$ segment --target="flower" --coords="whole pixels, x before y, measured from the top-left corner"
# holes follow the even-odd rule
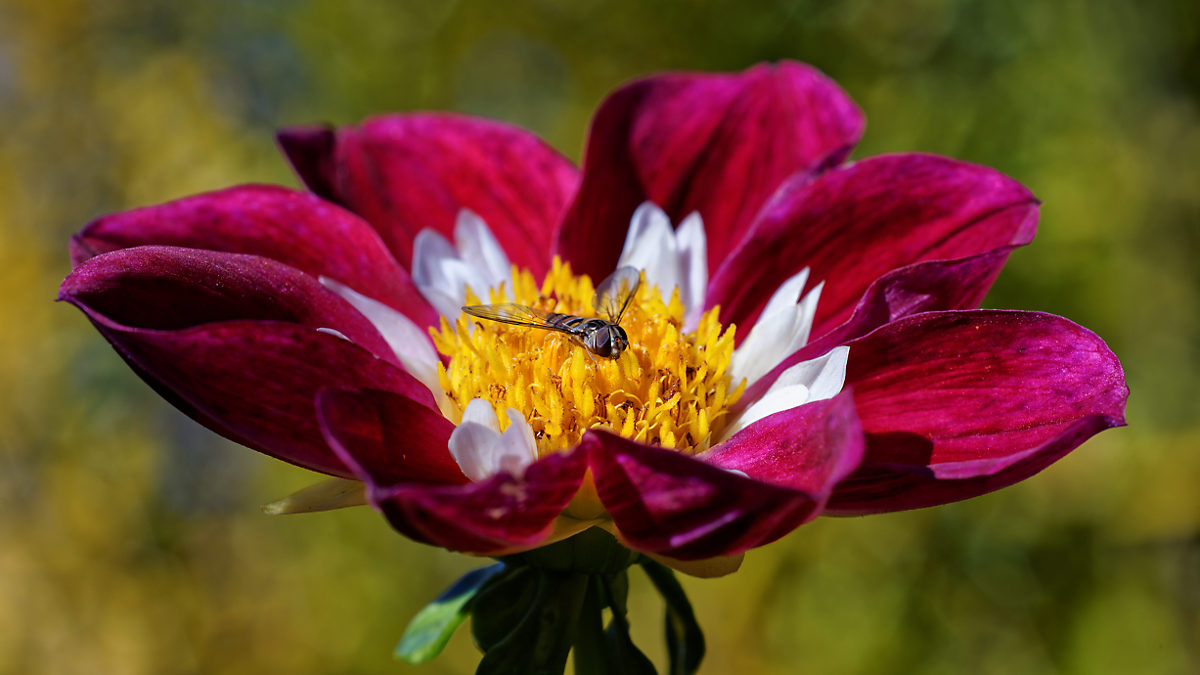
[[[976,496],[1030,477],[1106,427],[1121,426],[1127,390],[1119,362],[1099,337],[1065,319],[1038,312],[975,310],[1012,250],[1033,238],[1039,204],[1024,186],[990,169],[931,155],[901,154],[844,162],[865,126],[859,110],[837,86],[809,66],[783,62],[733,74],[667,74],[634,81],[610,95],[595,114],[581,170],[526,131],[495,122],[447,114],[386,115],[353,128],[307,127],[281,131],[280,144],[311,192],[249,184],[100,218],[72,238],[73,268],[59,295],[79,308],[141,377],[189,416],[230,439],[300,466],[366,485],[366,497],[405,536],[454,550],[493,555],[535,548],[595,525],[611,530],[624,545],[698,574],[727,573],[747,550],[771,542],[820,514],[862,514],[930,506]],[[618,360],[597,359],[562,333],[464,318],[461,304],[514,302],[556,312],[594,315],[593,285],[623,264],[640,269],[644,278],[621,321],[632,345]],[[358,483],[338,479],[280,504],[280,511],[354,502]]]

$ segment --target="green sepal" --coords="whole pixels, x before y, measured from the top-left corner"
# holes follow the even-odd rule
[[[522,567],[511,575],[503,575],[480,592],[473,610],[472,631],[478,645],[485,653],[476,671],[476,675],[561,675],[574,639],[588,585],[588,575],[568,574]]]
[[[665,630],[670,662],[668,671],[670,675],[691,675],[696,673],[704,656],[706,647],[704,637],[686,593],[676,578],[672,570],[647,558],[643,558],[640,563],[648,576],[666,603]]]
[[[484,655],[476,671],[477,675],[561,675],[574,648],[576,675],[656,675],[654,664],[633,644],[627,615],[628,565],[640,563],[666,604],[665,623],[670,675],[694,675],[705,653],[705,641],[685,592],[670,569],[623,547],[607,531],[592,530],[540,549],[501,558],[501,563],[466,574],[412,620],[394,654],[412,664],[426,663],[440,652],[462,620],[471,615],[471,634]],[[603,609],[611,608],[611,620],[604,626]]]
[[[537,594],[536,571],[526,567],[506,566],[504,573],[496,576],[481,590],[471,608],[472,615],[471,632],[477,647],[485,652],[505,639],[513,629],[529,612]]]
[[[505,568],[502,562],[467,573],[460,578],[432,602],[421,609],[408,625],[400,641],[394,649],[394,656],[414,665],[425,663],[437,656],[445,646],[456,629],[471,612],[471,603],[485,583]]]
[[[513,567],[528,566],[540,569],[569,573],[608,575],[620,573],[639,560],[641,556],[619,544],[611,534],[599,528],[591,528],[559,542],[499,559]]]

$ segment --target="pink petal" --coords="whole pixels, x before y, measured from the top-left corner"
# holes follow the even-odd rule
[[[331,329],[376,355],[396,363],[393,352],[369,320],[345,301],[322,286],[317,279],[283,263],[257,256],[166,246],[143,246],[119,249],[83,261],[63,282],[59,296],[109,324],[138,329],[177,330],[210,323],[244,320],[276,321],[298,324],[313,329]]]
[[[392,306],[424,326],[433,323],[437,316],[371,227],[359,217],[312,195],[275,186],[245,185],[107,216],[96,220],[71,239],[71,255],[76,265],[98,254],[139,245],[166,245],[259,255],[279,261],[312,275],[331,277],[368,296]]]
[[[884,275],[914,263],[964,258],[1028,243],[1034,235],[1038,210],[1036,200],[1023,186],[991,169],[935,156],[909,154],[870,158],[827,173],[811,181],[795,180],[775,195],[740,246],[725,261],[710,282],[706,306],[721,305],[721,321],[741,325],[753,321],[778,285],[805,266],[811,267],[813,282],[825,280],[812,334],[819,337],[848,319],[871,284]],[[946,282],[986,290],[1007,256],[977,260],[977,264],[963,271],[967,276]],[[763,260],[777,261],[763,266]]]
[[[583,437],[598,494],[624,541],[637,550],[687,560],[734,554],[774,541],[820,513],[836,484],[852,472],[860,460],[864,444],[849,394],[777,413],[752,425],[702,458],[640,444],[606,432],[594,431]]]
[[[648,200],[665,209],[675,224],[694,211],[701,213],[708,238],[708,266],[713,270],[744,235],[762,205],[787,177],[798,172],[818,171],[842,161],[861,135],[864,124],[860,111],[834,83],[809,66],[791,62],[757,66],[740,74],[707,74],[685,73],[646,78],[621,87],[602,103],[593,120],[587,147],[583,182],[559,235],[558,251],[579,270],[600,279],[615,267],[630,219],[637,206]]]
[[[319,393],[317,403],[320,427],[330,445],[359,478],[370,486],[390,486],[400,482],[457,485],[469,482],[447,449],[447,443],[456,426],[435,410],[402,395],[385,391],[329,388]]]
[[[815,494],[827,494],[835,483],[853,472],[861,462],[864,444],[862,431],[851,394],[844,391],[836,396],[773,414],[750,425],[728,440],[700,456],[705,461],[730,471],[740,471],[755,479]]]
[[[140,377],[175,406],[214,431],[267,454],[318,471],[346,477],[351,473],[324,443],[316,421],[314,396],[324,386],[373,386],[399,392],[433,408],[433,395],[410,375],[346,339],[316,330],[327,327],[383,352],[387,346],[363,318],[305,274],[263,258],[166,247],[141,247],[104,254],[83,263],[65,280],[59,297],[79,307]],[[254,264],[266,270],[255,277]]]
[[[171,403],[212,430],[261,452],[310,469],[347,478],[353,474],[328,448],[316,423],[315,393],[328,386],[354,386],[383,388],[399,392],[432,408],[434,403],[428,390],[408,374],[342,339],[292,324],[252,321],[204,325],[182,331],[150,331],[105,324],[98,317],[88,316],[136,372]]]
[[[391,115],[369,120],[359,127],[286,129],[279,133],[279,142],[305,183],[315,192],[347,207],[371,221],[401,264],[411,268],[414,236],[423,228],[432,228],[450,238],[458,212],[467,208],[481,217],[504,246],[511,261],[541,276],[549,266],[553,234],[578,183],[577,172],[572,164],[535,136],[523,130],[497,122],[445,114]]]
[[[841,513],[867,513],[917,508],[968,498],[1012,484],[1041,470],[1102,429],[1124,425],[1123,411],[1128,392],[1119,362],[1103,342],[1090,331],[1059,317],[1038,312],[980,311],[922,313],[888,325],[850,345],[847,385],[851,386],[867,440],[866,456],[860,469],[837,489],[829,510]]]
[[[368,485],[370,501],[382,511],[396,529],[410,538],[454,550],[484,554],[539,544],[552,534],[555,521],[581,487],[586,469],[584,452],[555,453],[530,464],[520,477],[503,472],[478,483],[466,482],[460,471],[455,476],[447,463],[454,464],[446,445],[452,427],[420,414],[420,407],[391,392],[364,390],[327,393],[321,396],[322,417],[328,442]],[[417,463],[425,470],[408,473]]]

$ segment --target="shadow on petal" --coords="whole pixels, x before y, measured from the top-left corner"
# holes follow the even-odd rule
[[[645,445],[602,431],[589,432],[584,438],[598,493],[622,540],[636,550],[683,560],[693,560],[734,555],[775,540],[819,514],[835,485],[855,469],[863,453],[863,441],[848,391],[839,396],[775,414],[760,420],[701,458]]]
[[[453,425],[436,413],[395,393],[385,391],[340,389],[323,391],[320,397],[322,427],[333,450],[368,486],[368,497],[396,529],[412,539],[463,552],[489,554],[528,548],[547,542],[554,534],[560,515],[579,490],[587,468],[584,452],[556,453],[532,462],[519,477],[505,471],[479,482],[468,482],[447,448]]]

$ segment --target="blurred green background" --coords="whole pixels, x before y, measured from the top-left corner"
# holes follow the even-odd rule
[[[739,70],[759,61],[793,57],[814,64],[839,81],[865,110],[869,128],[856,156],[905,151],[934,152],[993,166],[1029,185],[1044,202],[1039,238],[1014,256],[986,304],[1059,313],[1099,332],[1123,360],[1132,391],[1126,429],[1106,432],[1030,482],[970,502],[922,511],[855,519],[822,519],[747,558],[742,572],[716,581],[685,580],[710,641],[707,673],[1200,673],[1200,296],[1200,3],[1190,0],[1127,3],[971,1],[571,2],[256,0],[159,1],[0,0],[0,395],[0,673],[468,673],[478,657],[464,630],[438,661],[414,670],[389,653],[409,617],[447,583],[481,561],[410,543],[367,508],[290,518],[262,516],[258,506],[308,483],[311,475],[223,441],[174,412],[131,373],[77,311],[51,302],[68,266],[66,238],[94,216],[246,181],[297,184],[272,142],[276,126],[315,121],[351,123],[384,110],[448,109],[501,118],[530,128],[578,159],[590,113],[604,93],[629,77],[662,69]],[[634,636],[662,664],[659,604],[634,571]]]

